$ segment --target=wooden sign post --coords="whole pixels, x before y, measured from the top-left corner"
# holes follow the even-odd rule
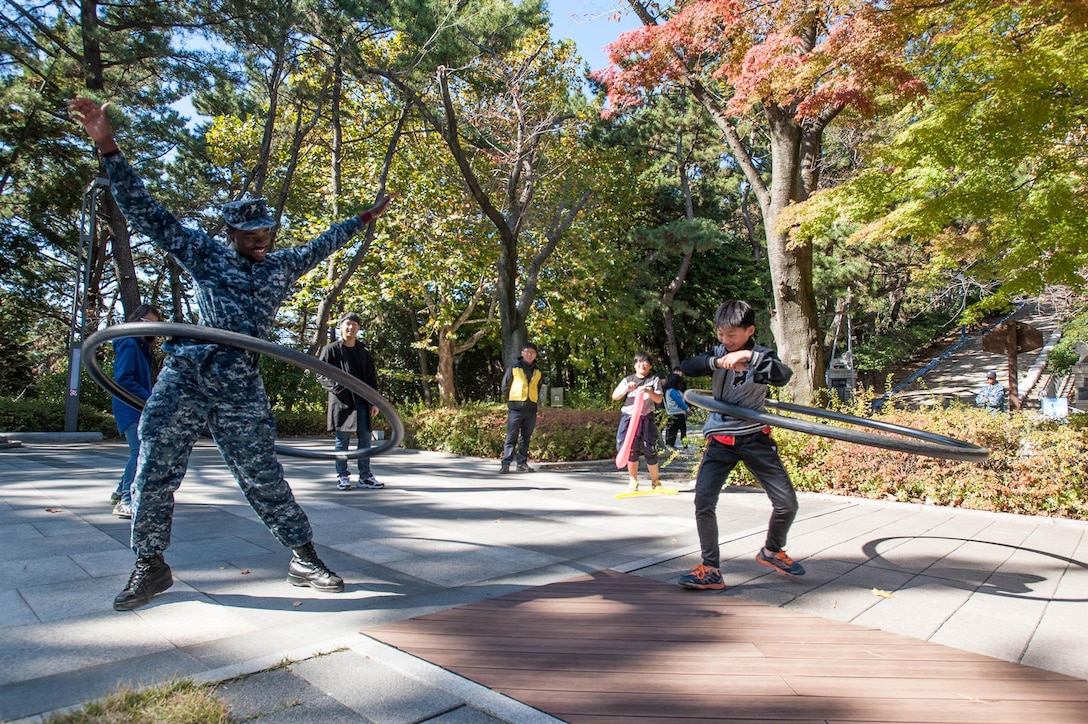
[[[1021,405],[1018,393],[1018,373],[1017,354],[1040,349],[1043,345],[1042,333],[1032,326],[1022,322],[1008,321],[982,338],[982,349],[995,354],[1006,354],[1008,372],[1007,387],[1009,411],[1020,409]]]

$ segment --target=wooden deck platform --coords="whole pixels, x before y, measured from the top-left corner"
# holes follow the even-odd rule
[[[823,619],[714,592],[686,591],[670,584],[609,570],[363,631],[367,635],[569,722],[788,722],[797,724],[834,723],[1088,723],[1088,681],[855,625]]]

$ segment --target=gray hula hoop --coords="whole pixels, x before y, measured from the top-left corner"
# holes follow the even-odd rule
[[[391,427],[391,436],[381,444],[367,449],[345,452],[312,450],[280,445],[275,446],[276,453],[288,456],[316,459],[341,459],[350,460],[383,454],[397,447],[405,435],[403,423],[395,408],[373,388],[343,370],[303,353],[271,342],[246,335],[216,328],[188,324],[155,322],[133,322],[108,327],[94,333],[84,341],[82,359],[89,376],[104,389],[137,409],[142,409],[145,403],[135,395],[122,387],[111,377],[103,373],[96,359],[96,351],[105,342],[124,337],[173,337],[233,347],[257,353],[308,370],[337,382],[374,405],[385,416]]]
[[[704,390],[688,390],[683,394],[686,401],[699,407],[733,417],[799,432],[821,436],[862,445],[922,456],[961,461],[979,462],[988,459],[990,450],[954,438],[891,423],[868,419],[833,411],[770,400],[766,400],[767,407],[789,413],[814,417],[895,434],[902,437],[893,437],[784,416],[721,402]]]

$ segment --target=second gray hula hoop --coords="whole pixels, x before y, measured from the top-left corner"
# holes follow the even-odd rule
[[[896,424],[869,419],[823,409],[766,399],[766,407],[793,414],[809,416],[876,430],[900,436],[896,437],[794,418],[722,402],[716,399],[707,390],[687,390],[683,397],[689,403],[708,410],[744,420],[863,445],[916,455],[951,460],[978,462],[986,460],[990,453],[988,449],[949,437]]]
[[[98,364],[95,352],[105,342],[124,337],[171,337],[228,346],[254,352],[308,370],[337,382],[379,409],[391,426],[391,436],[381,444],[367,449],[344,452],[306,449],[280,445],[275,446],[276,453],[288,456],[316,459],[355,459],[383,454],[399,446],[404,434],[404,425],[395,408],[373,388],[343,370],[304,353],[268,341],[226,330],[198,325],[158,322],[135,322],[111,326],[95,332],[83,342],[82,360],[89,376],[104,389],[137,409],[142,409],[145,403],[103,372]]]

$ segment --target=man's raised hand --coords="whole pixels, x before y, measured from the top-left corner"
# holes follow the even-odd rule
[[[386,195],[379,199],[377,203],[369,209],[359,214],[359,218],[365,223],[371,222],[383,213],[387,208],[396,195]]]
[[[108,103],[100,105],[91,99],[80,96],[68,101],[68,111],[71,118],[82,125],[88,136],[95,141],[103,154],[118,150],[113,138],[112,129],[106,110]]]

